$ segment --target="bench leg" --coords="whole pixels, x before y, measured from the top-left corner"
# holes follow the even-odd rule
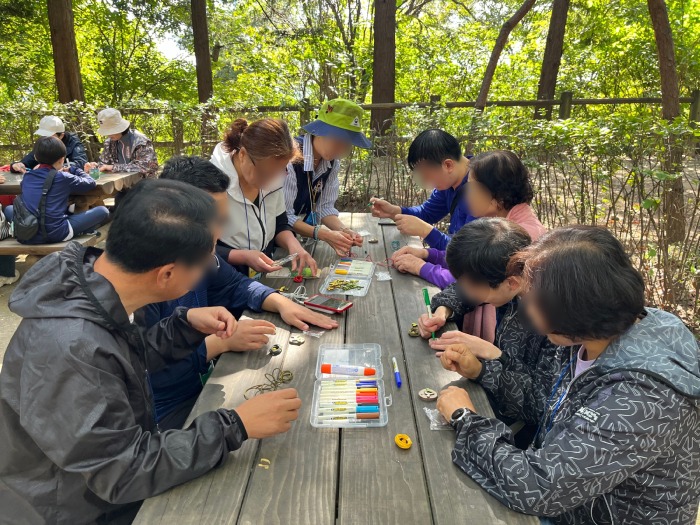
[[[16,256],[12,255],[5,255],[0,257],[0,277],[15,277],[15,266]]]

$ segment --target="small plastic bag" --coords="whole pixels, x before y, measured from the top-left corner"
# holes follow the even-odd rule
[[[359,236],[364,237],[370,236],[371,234],[372,233],[366,230],[361,230],[356,232]]]
[[[378,271],[374,274],[376,275],[377,281],[387,281],[392,280],[390,273],[387,271]]]
[[[423,407],[425,412],[430,421],[430,430],[454,430],[450,424],[442,415],[437,409],[432,409],[427,407]]]
[[[317,330],[309,329],[303,331],[303,334],[306,335],[316,338],[320,338],[324,333],[325,335],[325,330]]]

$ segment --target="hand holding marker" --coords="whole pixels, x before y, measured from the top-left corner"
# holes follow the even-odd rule
[[[428,317],[431,318],[433,317],[432,313],[430,297],[427,288],[423,288],[422,293],[423,291],[423,296],[427,311]],[[431,339],[436,339],[435,332],[431,332]]]

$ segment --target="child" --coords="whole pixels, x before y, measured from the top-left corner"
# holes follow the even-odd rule
[[[441,393],[436,406],[458,433],[452,456],[454,463],[493,497],[517,512],[547,517],[554,524],[611,523],[638,525],[695,524],[700,492],[700,440],[697,433],[700,428],[700,379],[698,345],[693,335],[675,315],[644,306],[644,282],[617,239],[604,228],[578,226],[558,229],[546,235],[514,259],[511,268],[522,276],[526,310],[537,331],[560,347],[553,367],[532,370],[528,382],[516,382],[510,387],[523,390],[522,395],[537,398],[541,417],[533,448],[523,451],[514,447],[511,431],[503,422],[478,415],[466,390],[452,386]],[[450,345],[441,358],[444,367],[466,374],[474,361],[466,344]],[[532,388],[539,383],[547,384],[547,389]]]
[[[39,244],[64,242],[84,233],[92,231],[107,220],[109,212],[105,206],[98,206],[84,212],[68,216],[68,199],[70,195],[78,195],[87,193],[96,187],[96,181],[78,167],[71,166],[68,171],[62,171],[66,154],[66,148],[63,142],[53,135],[38,139],[32,152],[38,163],[35,168],[26,172],[21,181],[21,197],[30,212],[39,217],[39,205],[45,180],[53,169],[56,173],[45,200],[45,220],[46,238],[40,230],[32,239],[22,242],[26,244]],[[13,219],[14,207],[10,206],[5,211],[9,221]]]
[[[473,220],[463,195],[465,190],[470,161],[462,155],[459,143],[455,137],[440,129],[429,129],[419,134],[410,146],[407,161],[410,169],[417,172],[424,185],[435,188],[428,200],[421,205],[412,207],[400,207],[378,198],[372,198],[372,216],[393,219],[401,232],[407,235],[420,236],[431,248],[445,250],[451,236],[465,224]],[[450,223],[447,235],[432,226],[450,214]]]
[[[512,151],[496,150],[478,155],[470,160],[466,197],[468,207],[474,217],[503,217],[519,224],[528,232],[533,241],[538,239],[546,230],[536,216],[530,205],[533,198],[533,191],[528,170]],[[446,266],[444,260],[445,254],[444,250],[403,247],[393,255],[393,263],[400,271],[417,275],[441,288],[445,288],[455,281]]]
[[[340,159],[347,157],[352,151],[353,146],[365,149],[371,149],[371,143],[361,131],[362,108],[353,102],[338,98],[324,103],[320,109],[318,119],[302,127],[308,134],[296,139],[303,154],[303,161],[289,163],[284,185],[284,195],[289,223],[297,234],[304,237],[321,240],[329,244],[340,255],[347,255],[352,246],[361,246],[363,241],[361,237],[341,222],[335,204],[338,197],[339,185],[338,175],[340,168]]]

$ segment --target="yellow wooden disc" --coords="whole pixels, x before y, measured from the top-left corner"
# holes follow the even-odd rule
[[[412,441],[408,435],[402,434],[397,434],[395,437],[395,442],[398,447],[402,449],[408,449],[412,446]]]

